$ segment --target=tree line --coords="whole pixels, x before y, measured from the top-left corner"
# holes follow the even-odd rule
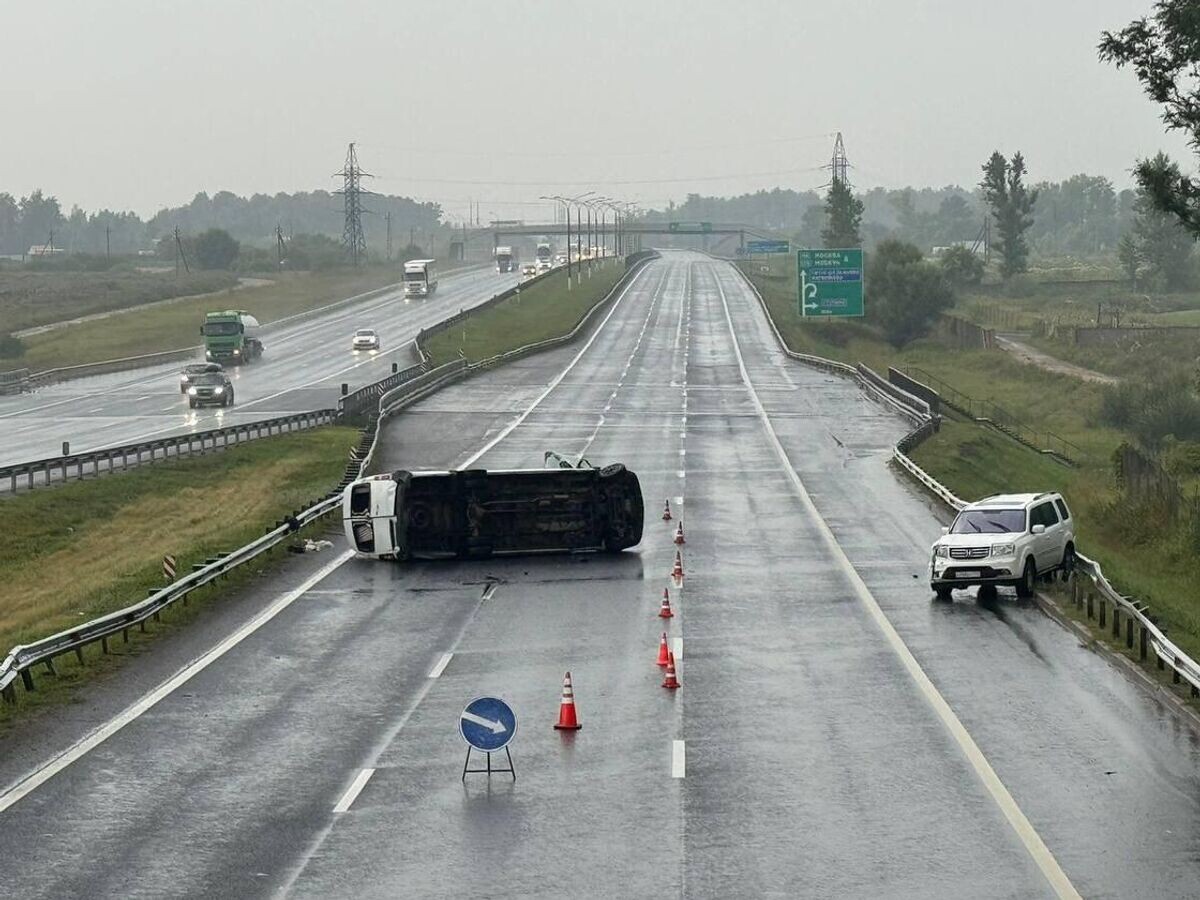
[[[342,198],[327,191],[263,194],[242,197],[223,190],[211,196],[201,191],[186,205],[162,209],[147,221],[130,211],[97,210],[89,213],[76,205],[66,214],[59,200],[39,189],[20,199],[0,191],[0,254],[17,255],[28,253],[30,247],[51,244],[70,253],[122,256],[153,249],[162,238],[173,235],[175,227],[192,236],[210,229],[220,229],[248,247],[266,247],[275,245],[278,226],[286,237],[308,235],[340,240],[343,226]],[[441,227],[442,211],[440,205],[397,196],[374,195],[367,198],[364,226],[372,246],[382,252],[385,242],[386,216],[391,213],[394,247],[404,247],[417,232],[425,236]]]

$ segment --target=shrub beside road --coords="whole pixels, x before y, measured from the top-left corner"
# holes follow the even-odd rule
[[[1074,509],[1081,549],[1098,560],[1117,588],[1148,603],[1152,613],[1169,626],[1172,639],[1193,656],[1200,655],[1200,603],[1192,573],[1200,548],[1194,528],[1130,506],[1116,485],[1112,459],[1117,447],[1130,436],[1100,419],[1106,387],[1026,365],[1000,350],[961,350],[933,337],[921,338],[897,350],[885,341],[867,320],[803,321],[798,316],[794,259],[776,264],[774,278],[758,272],[759,261],[743,266],[762,294],[785,341],[793,350],[851,363],[862,362],[886,376],[887,367],[918,367],[973,398],[993,400],[1039,431],[1051,431],[1080,447],[1077,469],[1067,467],[953,411],[947,411],[942,430],[910,454],[919,465],[966,500],[998,492],[1060,490]]]

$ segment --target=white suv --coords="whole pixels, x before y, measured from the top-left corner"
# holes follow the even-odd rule
[[[1013,586],[1021,598],[1033,596],[1037,577],[1058,570],[1068,572],[1073,568],[1075,555],[1075,535],[1070,511],[1059,492],[995,495],[965,506],[933,546],[930,573],[931,587],[939,599],[949,599],[952,589],[974,585]]]

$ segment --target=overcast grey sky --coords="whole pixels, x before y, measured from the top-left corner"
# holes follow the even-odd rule
[[[1152,0],[821,0],[586,0],[458,0],[454,2],[249,0],[0,1],[5,76],[0,91],[5,127],[0,146],[0,188],[19,195],[41,186],[69,206],[132,208],[144,214],[222,189],[245,193],[334,187],[347,142],[354,139],[377,190],[442,202],[450,216],[463,216],[468,198],[480,199],[482,215],[538,217],[538,195],[588,190],[656,205],[690,192],[729,194],[776,186],[804,189],[821,185],[835,130],[843,131],[856,186],[972,184],[991,149],[1025,151],[1033,180],[1062,178],[1078,172],[1104,174],[1125,187],[1133,160],[1162,148],[1193,165],[1181,136],[1167,136],[1132,74],[1099,64],[1094,50],[1100,33],[1148,12]]]

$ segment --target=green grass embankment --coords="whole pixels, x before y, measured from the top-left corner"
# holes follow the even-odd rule
[[[98,272],[75,272],[42,271],[0,267],[0,320],[6,333],[89,315],[180,297],[205,294],[232,288],[238,283],[237,275],[227,272],[199,272],[176,275],[172,272],[150,272],[133,269],[115,269]]]
[[[269,285],[241,289],[226,296],[191,299],[76,324],[23,338],[27,350],[22,357],[5,361],[4,367],[27,367],[35,371],[195,346],[200,343],[199,328],[207,311],[230,307],[247,310],[263,324],[329,304],[350,296],[397,282],[400,276],[396,266],[380,266],[359,270],[322,273],[291,273],[281,275]]]
[[[1121,431],[1096,424],[1102,387],[1020,363],[1001,351],[952,349],[934,339],[922,339],[898,350],[880,338],[867,321],[802,321],[796,314],[795,279],[753,277],[784,339],[793,350],[851,363],[863,362],[885,376],[887,367],[917,366],[973,398],[993,400],[1037,430],[1053,432],[1080,447],[1079,466],[1071,469],[1028,449],[996,431],[950,412],[939,433],[914,450],[913,460],[957,494],[968,501],[995,492],[1061,490],[1074,510],[1080,550],[1100,561],[1107,576],[1124,592],[1149,602],[1152,611],[1170,625],[1172,637],[1191,654],[1200,656],[1200,596],[1193,573],[1198,561],[1188,535],[1171,532],[1164,537],[1160,522],[1142,530],[1116,507],[1118,496],[1112,472],[1112,453],[1125,438]]]
[[[0,555],[0,658],[15,644],[33,641],[144,598],[148,589],[163,586],[162,556],[175,555],[179,574],[188,572],[192,563],[245,544],[262,535],[266,527],[335,487],[343,472],[349,448],[358,442],[358,431],[342,427],[325,427],[258,440],[229,450],[160,463],[90,480],[26,492],[0,500],[0,533],[4,534],[4,553]]]
[[[457,359],[461,352],[471,362],[489,358],[524,345],[565,335],[605,296],[624,273],[622,260],[611,259],[595,265],[589,278],[585,267],[581,284],[573,283],[568,291],[565,269],[559,269],[522,289],[520,293],[495,305],[471,314],[466,320],[430,337],[423,345],[435,364],[439,365]]]

